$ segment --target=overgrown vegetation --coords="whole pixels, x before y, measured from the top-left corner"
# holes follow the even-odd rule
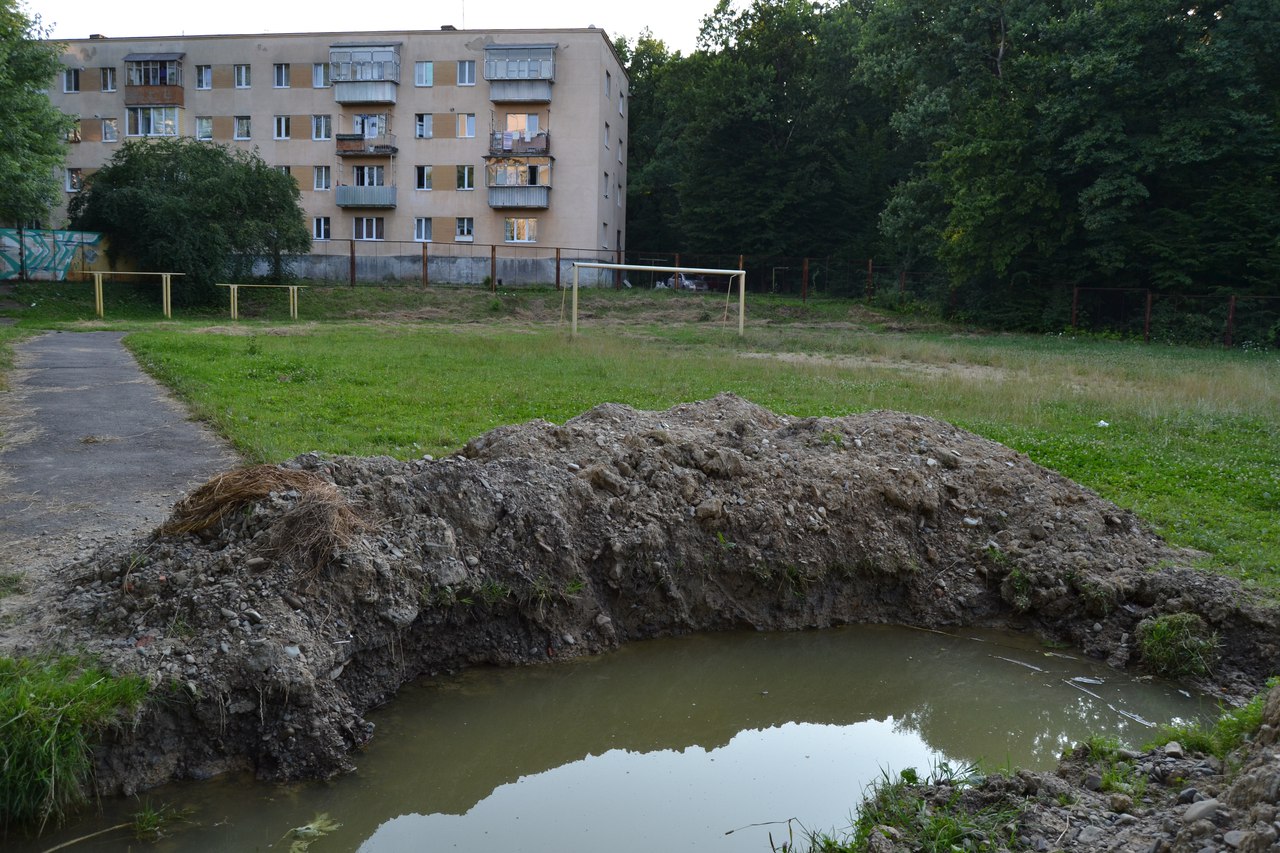
[[[1138,647],[1143,660],[1159,674],[1174,678],[1208,675],[1216,661],[1219,642],[1217,635],[1209,630],[1203,619],[1197,614],[1184,612],[1145,619],[1137,626],[1136,632]]]
[[[1187,750],[1211,754],[1221,759],[1225,758],[1259,730],[1268,694],[1280,683],[1280,676],[1270,678],[1264,688],[1245,705],[1238,708],[1224,709],[1217,719],[1210,722],[1161,727],[1156,736],[1143,747],[1149,750],[1175,740]]]
[[[106,728],[119,723],[140,706],[148,691],[142,678],[112,676],[91,663],[72,657],[53,659],[17,659],[0,657],[0,826],[9,827],[56,823],[67,811],[85,800],[85,785],[91,769],[91,751],[96,740]]]

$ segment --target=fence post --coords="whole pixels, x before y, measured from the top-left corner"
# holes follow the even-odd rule
[[[555,287],[558,292],[562,289],[561,282],[561,248],[557,247],[555,251]]]
[[[1233,293],[1229,299],[1229,305],[1226,330],[1225,343],[1226,348],[1231,348],[1233,345],[1233,338],[1235,311],[1237,297]]]
[[[1151,317],[1152,313],[1153,295],[1149,288],[1146,292],[1146,299],[1144,321],[1144,343],[1149,344],[1150,340]]]
[[[873,259],[869,258],[867,262],[866,298],[868,301],[874,296],[873,273]]]
[[[422,281],[424,289],[429,286],[428,249],[429,243],[424,241],[422,245]]]
[[[1071,314],[1071,327],[1073,331],[1077,330],[1078,304],[1079,290],[1079,286],[1073,286],[1073,296]]]
[[[356,264],[355,241],[351,240],[349,243],[349,286],[354,287],[356,282]]]
[[[802,267],[802,302],[807,302],[807,292],[809,277],[809,259],[807,256],[803,258]]]
[[[497,286],[496,265],[496,244],[491,244],[490,271],[490,286],[491,292],[496,293]]]

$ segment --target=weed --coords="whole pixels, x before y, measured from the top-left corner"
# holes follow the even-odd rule
[[[0,599],[19,594],[25,591],[24,575],[16,572],[0,572]]]
[[[1002,596],[1019,612],[1024,612],[1030,609],[1031,605],[1030,595],[1032,588],[1032,583],[1029,575],[1018,566],[1008,574],[1002,585]]]
[[[141,809],[134,814],[131,826],[133,834],[138,840],[154,842],[168,834],[166,830],[174,823],[185,821],[189,816],[189,810],[175,808],[171,804],[164,803],[155,808],[149,801],[144,803]]]
[[[718,545],[722,551],[726,551],[734,549],[737,545],[732,541],[727,539],[722,531],[717,531],[716,534]]]
[[[584,579],[580,578],[574,578],[567,583],[565,587],[565,598],[575,598],[585,589],[586,583]]]
[[[831,430],[826,430],[820,436],[820,441],[830,445],[838,449],[844,449],[844,437],[843,433]]]
[[[513,591],[511,587],[494,579],[488,579],[476,590],[486,606],[492,607],[503,601],[512,595]]]
[[[84,801],[84,785],[91,766],[91,749],[102,730],[138,708],[148,692],[145,680],[135,677],[114,677],[81,659],[66,657],[58,659],[0,659],[0,825],[36,824],[41,828],[50,821],[58,822],[69,809]]]
[[[1138,647],[1143,658],[1157,674],[1173,678],[1208,675],[1216,661],[1219,641],[1216,633],[1210,632],[1200,615],[1192,613],[1178,613],[1145,619],[1138,624],[1136,632]]]
[[[1153,740],[1144,747],[1150,749],[1175,740],[1188,751],[1210,754],[1223,758],[1239,747],[1260,728],[1267,696],[1280,682],[1280,676],[1270,678],[1264,688],[1242,707],[1222,710],[1217,719],[1210,723],[1169,726],[1162,726]]]

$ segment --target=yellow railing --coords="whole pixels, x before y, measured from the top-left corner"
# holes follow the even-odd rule
[[[306,286],[300,285],[270,284],[250,284],[220,283],[216,286],[229,288],[230,296],[230,313],[233,320],[238,319],[238,292],[241,287],[274,288],[286,288],[289,292],[289,307],[291,319],[297,319],[298,299],[298,291]]]
[[[164,316],[167,320],[172,318],[171,295],[171,280],[173,276],[181,276],[186,274],[173,272],[143,272],[123,271],[119,272],[103,271],[89,271],[94,279],[95,312],[98,318],[104,318],[103,277],[113,275],[136,276],[160,276],[162,287],[162,303]]]

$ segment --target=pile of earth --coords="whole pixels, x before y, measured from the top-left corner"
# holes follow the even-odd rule
[[[48,644],[92,651],[117,671],[144,673],[157,688],[138,723],[114,735],[96,757],[100,793],[128,793],[169,780],[249,768],[265,779],[321,777],[350,768],[349,753],[373,735],[362,715],[419,676],[480,664],[523,664],[603,651],[637,639],[724,628],[801,629],[871,621],[922,626],[1000,626],[1028,630],[1120,665],[1136,663],[1134,629],[1144,617],[1186,611],[1198,613],[1222,641],[1216,689],[1246,695],[1277,667],[1277,618],[1232,581],[1178,566],[1193,556],[1168,547],[1134,516],[1008,448],[933,419],[885,411],[837,418],[786,418],[729,394],[657,413],[604,404],[561,425],[537,421],[490,431],[447,460],[328,457],[313,454],[217,478],[179,503],[169,523],[147,539],[109,547],[56,573]]]

